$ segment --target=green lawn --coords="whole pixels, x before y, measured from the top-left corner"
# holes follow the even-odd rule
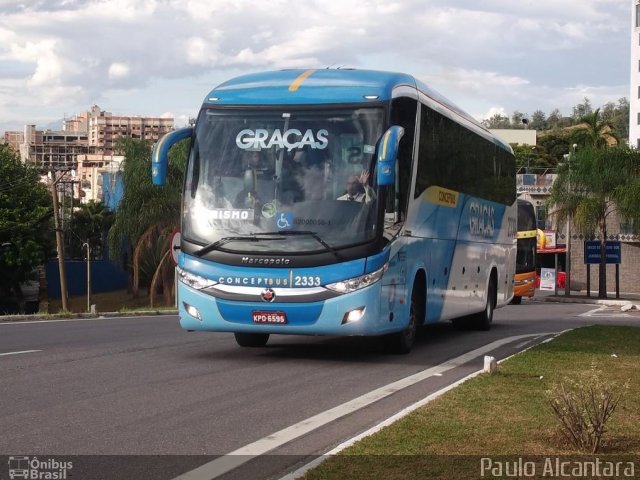
[[[143,292],[139,297],[135,298],[125,290],[93,294],[91,297],[91,304],[95,304],[98,312],[130,312],[138,310],[151,310],[149,303],[149,296]],[[87,313],[87,300],[86,295],[69,297],[69,308],[72,313]],[[156,295],[154,309],[152,310],[175,309],[174,305],[165,306],[162,295]],[[49,303],[49,313],[54,314],[60,312],[62,308],[60,299],[51,299]]]
[[[567,332],[551,342],[535,347],[500,364],[498,373],[493,375],[483,374],[464,383],[376,434],[363,439],[305,474],[304,479],[382,479],[480,477],[479,456],[531,456],[574,455],[578,453],[559,434],[545,392],[566,378],[572,378],[590,370],[593,363],[606,374],[606,380],[621,386],[628,382],[629,386],[621,403],[611,419],[602,450],[603,458],[610,455],[640,455],[640,328],[593,326]]]

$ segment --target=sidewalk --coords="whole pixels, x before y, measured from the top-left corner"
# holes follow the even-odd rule
[[[602,299],[598,298],[598,291],[591,291],[591,295],[587,296],[587,290],[575,291],[571,291],[569,296],[565,295],[564,289],[558,289],[557,294],[553,292],[536,289],[535,296],[528,301],[544,302],[567,303],[574,303],[593,304],[609,306],[617,306],[634,305],[636,309],[640,310],[640,294],[634,293],[628,293],[620,292],[620,298],[616,298],[615,292],[607,292],[607,299]]]

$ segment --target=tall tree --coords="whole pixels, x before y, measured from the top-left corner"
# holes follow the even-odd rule
[[[119,258],[124,244],[133,246],[132,260],[133,278],[133,292],[136,297],[139,293],[140,281],[140,264],[145,250],[153,249],[158,237],[168,238],[167,232],[179,226],[181,207],[181,195],[189,141],[184,141],[174,147],[170,153],[170,161],[168,167],[167,184],[161,188],[151,184],[151,144],[147,141],[128,139],[122,139],[119,148],[126,158],[123,162],[123,196],[108,237],[111,258]],[[170,295],[172,291],[171,284],[174,276],[162,274],[164,295]],[[170,269],[165,256],[156,268]]]
[[[523,121],[526,117],[527,116],[523,113],[517,110],[512,113],[511,119],[511,123],[510,127],[516,129],[522,129],[526,126],[523,122]],[[527,121],[528,123],[528,118]]]
[[[617,104],[610,102],[603,107],[602,112],[602,120],[607,122],[611,127],[621,142],[627,142],[629,137],[629,122],[630,106],[627,98],[620,98]]]
[[[552,130],[554,130],[562,127],[562,115],[558,109],[557,108],[549,114],[549,118],[547,118],[547,123]]]
[[[104,238],[112,224],[114,219],[114,214],[109,208],[100,202],[91,201],[82,205],[73,213],[70,224],[69,238],[70,242],[69,257],[74,258],[85,256],[85,243],[89,244],[92,258],[102,258],[102,254],[104,245]]]
[[[588,97],[584,97],[584,102],[573,107],[573,111],[572,118],[574,122],[578,122],[582,119],[587,115],[593,113],[593,109],[590,101]]]
[[[37,171],[20,161],[19,156],[6,145],[0,145],[0,298],[16,297],[22,310],[24,307],[23,296],[20,284],[32,277],[36,268],[43,265],[51,254],[53,247],[53,229],[51,224],[52,214],[51,198],[45,185],[40,182]]]
[[[491,117],[482,121],[482,123],[486,128],[495,129],[506,129],[510,127],[510,123],[508,117],[497,113]]]
[[[548,128],[547,119],[545,113],[540,110],[537,110],[532,114],[530,124],[530,128],[537,130],[545,130]]]
[[[619,143],[619,139],[617,135],[612,129],[610,124],[601,118],[600,109],[596,110],[583,116],[580,121],[580,125],[576,128],[572,135],[574,142],[583,148],[602,148]]]
[[[601,260],[599,268],[599,298],[606,298],[606,242],[608,234],[607,220],[616,212],[620,217],[636,222],[640,221],[640,152],[624,145],[608,148],[588,148],[578,151],[566,162],[559,166],[557,178],[553,185],[548,202],[560,225],[564,223],[568,217],[572,219],[579,232],[589,239],[598,233],[601,245]]]

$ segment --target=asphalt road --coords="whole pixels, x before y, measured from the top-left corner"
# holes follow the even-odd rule
[[[400,356],[386,354],[379,343],[370,339],[274,336],[263,349],[238,348],[232,335],[182,332],[174,316],[138,317],[0,324],[0,455],[64,456],[69,455],[173,455],[165,457],[129,457],[129,463],[115,457],[92,457],[91,463],[100,465],[105,478],[132,478],[131,468],[140,470],[135,478],[172,478],[227,453],[269,452],[269,456],[231,471],[225,478],[267,478],[277,476],[373,426],[397,412],[482,367],[485,352],[501,359],[565,329],[595,323],[640,325],[640,312],[623,314],[617,309],[591,305],[530,303],[497,310],[491,332],[456,331],[448,323],[423,329],[411,354]],[[0,463],[0,479],[8,475]]]

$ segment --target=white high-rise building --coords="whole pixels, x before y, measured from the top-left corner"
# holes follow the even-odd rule
[[[629,144],[640,149],[640,0],[631,0],[632,13],[631,16],[631,48],[630,87],[629,104],[630,102],[629,125]]]

